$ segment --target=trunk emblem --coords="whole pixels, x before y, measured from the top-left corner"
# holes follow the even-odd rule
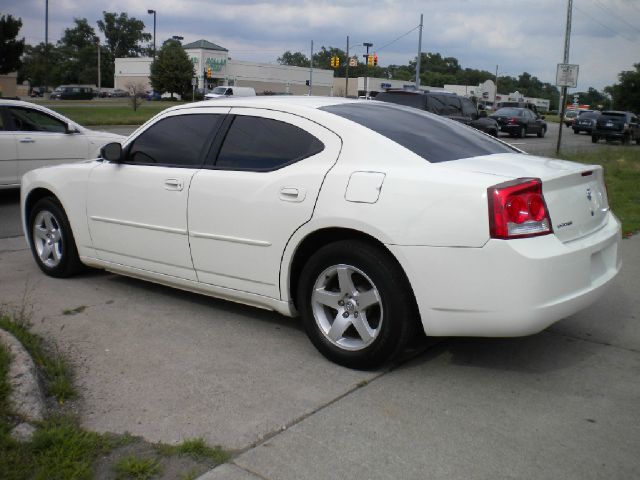
[[[591,201],[592,199],[592,192],[590,188],[588,188],[587,187],[586,194],[588,201]]]

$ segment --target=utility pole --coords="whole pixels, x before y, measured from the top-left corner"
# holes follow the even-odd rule
[[[45,99],[48,92],[48,56],[49,58],[48,51],[48,0],[46,0],[45,3],[45,57],[44,61],[45,65],[44,74],[44,83],[45,91],[43,95]]]
[[[496,111],[497,109],[497,101],[498,81],[498,65],[496,65],[495,82],[495,87],[493,103],[493,110]]]
[[[310,96],[312,92],[313,78],[313,40],[311,40],[311,44],[310,65],[310,71],[309,84],[308,95]]]
[[[153,14],[154,23],[153,44],[153,57],[155,61],[156,53],[156,17],[157,13],[156,10],[152,9],[148,9],[148,14]]]
[[[565,37],[563,63],[568,64],[569,62],[570,36],[571,32],[572,8],[573,0],[568,0],[567,9],[567,15]],[[559,130],[556,150],[556,154],[558,154],[560,149],[562,134],[562,121],[564,117],[566,109],[566,105],[567,87],[565,86],[561,88],[560,103],[560,117]]]
[[[101,93],[101,56],[100,39],[98,38],[97,46],[98,48],[98,82],[97,84],[98,88],[98,92]]]
[[[349,65],[350,61],[349,52],[349,36],[347,36],[346,55],[346,64],[345,85],[345,98],[349,97],[348,96],[348,90],[349,70]]]
[[[419,40],[417,60],[416,67],[416,73],[415,86],[418,90],[420,86],[420,79],[421,57],[422,36],[423,26],[423,13],[420,17],[419,34]]]
[[[366,54],[364,55],[365,59],[365,86],[364,84],[365,90],[365,99],[369,99],[368,80],[369,56],[369,48],[374,45],[370,42],[366,42],[362,45],[366,47]]]

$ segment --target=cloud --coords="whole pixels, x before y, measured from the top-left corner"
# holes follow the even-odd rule
[[[526,71],[545,81],[554,83],[556,66],[562,59],[567,2],[555,0],[520,1],[488,0],[374,0],[312,1],[224,0],[213,3],[203,0],[152,0],[136,6],[125,0],[90,2],[76,0],[60,0],[49,4],[50,25],[49,40],[55,42],[76,17],[86,17],[93,26],[102,15],[102,11],[124,12],[145,22],[148,31],[152,31],[152,16],[146,13],[148,8],[157,10],[157,44],[174,35],[181,35],[188,42],[204,38],[228,48],[232,58],[272,63],[286,50],[301,51],[309,55],[310,41],[314,40],[315,48],[334,46],[344,49],[349,34],[352,46],[371,40],[376,50],[418,26],[420,14],[424,14],[423,50],[458,58],[462,66],[493,71],[498,64],[501,72],[514,76]],[[586,90],[590,85],[600,89],[617,81],[617,74],[640,61],[640,2],[633,0],[582,0],[574,3],[570,62],[580,64],[579,89]],[[22,33],[30,44],[44,41],[44,6],[41,0],[4,0],[2,12],[23,18]],[[416,30],[379,51],[381,65],[406,63],[416,57],[418,36]],[[354,47],[355,54],[362,55],[362,48]]]

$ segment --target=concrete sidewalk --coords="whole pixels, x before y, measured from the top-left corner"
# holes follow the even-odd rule
[[[612,290],[597,304],[538,335],[516,339],[448,339],[390,372],[354,372],[329,363],[312,348],[297,321],[272,313],[95,271],[66,281],[47,278],[37,268],[21,239],[0,239],[0,302],[17,307],[24,301],[34,309],[34,331],[52,339],[72,360],[82,395],[81,416],[84,426],[97,431],[130,432],[152,441],[176,442],[201,435],[210,443],[240,452],[231,463],[219,467],[202,477],[209,479],[304,479],[353,478],[385,479],[464,478],[636,478],[640,470],[640,333],[640,236],[622,242],[624,269]]]

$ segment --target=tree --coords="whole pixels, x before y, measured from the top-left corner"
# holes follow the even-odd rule
[[[635,71],[631,70],[618,73],[619,83],[613,85],[605,88],[605,92],[612,96],[613,108],[623,110],[636,112],[640,111],[640,63],[634,64]]]
[[[289,51],[285,51],[281,57],[278,57],[277,62],[282,65],[296,66],[301,67],[310,67],[310,60],[306,55],[301,52],[297,52],[293,53]]]
[[[22,25],[21,19],[15,19],[10,15],[5,16],[0,17],[0,74],[6,74],[17,70],[21,67],[21,62],[20,58],[24,52],[25,44],[24,39],[20,40],[15,40]]]
[[[129,18],[126,13],[116,13],[103,11],[103,19],[97,21],[98,28],[104,34],[106,41],[106,46],[112,58],[138,57],[147,52],[146,48],[141,45],[141,42],[149,42],[152,38],[152,34],[144,32],[145,26],[144,22],[133,17]]]
[[[193,64],[182,47],[181,43],[177,40],[169,39],[163,43],[162,47],[157,57],[152,63],[150,69],[151,70],[150,81],[153,89],[159,92],[171,92],[173,99],[173,93],[177,93],[183,96],[187,94],[191,88],[191,80],[194,75]]]
[[[44,41],[39,44],[34,46],[26,45],[21,67],[18,73],[18,81],[21,82],[27,80],[34,86],[45,85],[45,81],[50,85],[57,85],[61,83],[63,65],[66,64],[59,49],[54,45],[45,46]]]
[[[65,29],[64,33],[57,46],[62,59],[60,83],[76,83],[97,84],[97,60],[99,44],[99,40],[94,30],[85,18],[74,18],[75,27]]]

